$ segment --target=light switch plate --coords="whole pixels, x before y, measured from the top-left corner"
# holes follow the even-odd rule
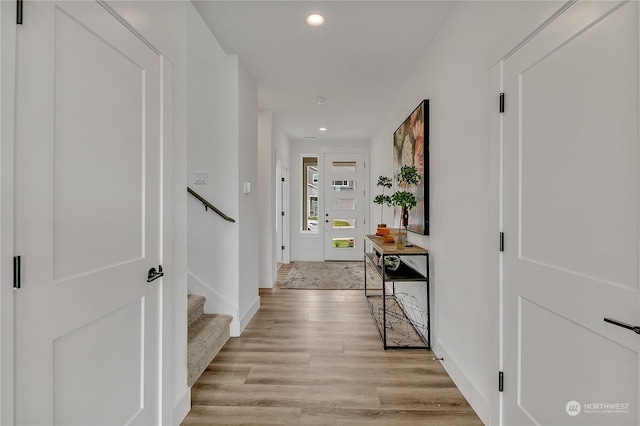
[[[208,172],[204,171],[198,171],[194,172],[194,183],[197,184],[207,184],[208,182]]]

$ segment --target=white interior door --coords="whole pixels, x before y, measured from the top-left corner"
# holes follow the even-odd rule
[[[362,246],[365,233],[365,154],[325,154],[325,180],[324,201],[325,221],[324,225],[325,235],[325,260],[362,260],[363,252]]]
[[[639,81],[638,2],[577,2],[504,63],[504,86],[507,106],[504,115],[504,218],[505,245],[504,260],[504,425],[636,425],[638,421],[638,348],[640,336],[602,321],[606,316],[632,324],[640,324],[639,299]]]
[[[18,30],[16,103],[16,253],[22,257],[22,288],[16,292],[16,424],[94,425],[153,424],[158,422],[159,378],[159,280],[147,284],[147,271],[161,263],[161,88],[159,56],[102,7],[94,1],[64,2],[24,2],[24,25]]]

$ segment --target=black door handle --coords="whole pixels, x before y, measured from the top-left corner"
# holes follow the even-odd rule
[[[161,264],[160,266],[159,264],[157,271],[156,269],[152,267],[148,272],[147,283],[151,282],[163,276],[164,275]]]
[[[612,324],[632,331],[636,333],[636,334],[640,334],[640,326],[635,326],[616,320],[609,318],[604,318],[604,321]]]

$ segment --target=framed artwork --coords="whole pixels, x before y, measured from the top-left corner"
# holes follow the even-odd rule
[[[402,166],[409,165],[415,166],[422,178],[414,193],[418,205],[409,212],[409,218],[408,231],[424,235],[429,235],[429,100],[423,100],[398,128],[394,133],[394,144],[393,148],[394,162],[394,187],[398,190],[397,176]],[[400,213],[396,212],[396,224]]]

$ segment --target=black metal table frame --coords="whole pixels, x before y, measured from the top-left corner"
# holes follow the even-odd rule
[[[375,243],[365,237],[364,252],[364,290],[366,299],[384,349],[424,349],[431,350],[430,339],[431,330],[430,321],[431,308],[430,303],[429,278],[429,253],[404,253],[386,254],[381,250],[380,256],[381,266],[375,265],[372,255],[367,254],[367,243],[373,247],[372,250],[375,250]],[[387,344],[387,337],[386,282],[392,282],[392,292],[390,296],[395,297],[395,282],[424,282],[426,285],[427,307],[427,335],[425,341],[425,336],[416,329],[411,320],[410,322],[415,331],[425,344],[425,346],[391,346]],[[382,331],[380,328],[373,311],[373,306],[369,299],[369,295],[367,292],[367,264],[370,263],[382,280],[382,292],[383,318]],[[401,256],[401,264],[413,271],[417,275],[404,279],[401,275],[395,278],[386,271],[385,260],[386,256]],[[424,256],[426,265],[426,276],[417,271],[414,267],[409,264],[402,261],[402,257],[407,257],[409,256]],[[402,309],[404,314],[404,309],[400,303]]]

